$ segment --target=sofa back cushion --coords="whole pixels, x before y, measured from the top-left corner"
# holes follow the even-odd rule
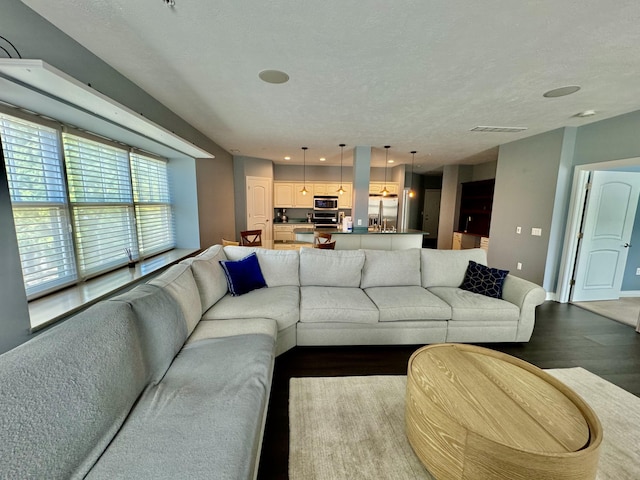
[[[144,284],[136,287],[130,291],[108,300],[112,302],[123,302],[130,305],[135,315],[141,344],[150,372],[149,382],[156,385],[162,378],[173,360],[187,339],[187,325],[180,306],[172,296],[160,287],[148,284]]]
[[[365,258],[364,266],[362,272],[361,288],[393,286],[421,286],[421,274],[420,270],[421,262],[421,253],[419,247],[414,249],[398,250],[364,250]]]
[[[131,307],[122,302],[102,302],[0,356],[0,441],[1,477],[17,479],[32,478],[42,479],[83,478],[115,436],[146,384],[148,373],[142,353]]]
[[[483,265],[487,264],[486,254],[485,250],[477,248],[478,249],[449,250],[421,249],[421,258],[422,286],[425,288],[434,287],[459,287],[463,282],[470,260]]]
[[[261,271],[268,287],[287,286],[299,286],[299,254],[297,250],[273,250],[257,247],[225,246],[224,251],[229,260],[239,260],[254,252],[256,253]]]
[[[365,253],[361,250],[328,250],[309,248],[301,248],[300,253],[300,285],[305,286],[359,287],[361,282],[362,270],[365,260]]]
[[[179,263],[191,266],[192,273],[197,286],[202,306],[202,314],[206,311],[228,292],[227,281],[223,270],[218,261],[228,260],[221,245],[214,245],[195,257],[184,260]]]
[[[186,322],[188,335],[192,332],[202,316],[202,306],[199,291],[193,276],[190,266],[183,264],[178,264],[171,267],[157,277],[147,283],[157,286],[163,289],[175,299],[180,306]]]

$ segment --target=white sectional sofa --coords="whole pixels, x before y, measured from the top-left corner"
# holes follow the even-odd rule
[[[532,334],[536,306],[544,301],[545,293],[541,287],[510,275],[505,278],[501,300],[459,289],[470,261],[486,264],[484,250],[443,251],[423,249],[396,251],[339,251],[308,249],[283,251],[216,245],[124,294],[98,304],[0,357],[0,478],[23,478],[250,479],[256,476],[275,356],[297,345],[421,344],[437,342],[526,342]],[[266,286],[232,297],[220,260],[241,260],[254,251]]]

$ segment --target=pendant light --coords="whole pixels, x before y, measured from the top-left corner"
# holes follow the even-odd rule
[[[414,198],[416,194],[412,187],[413,183],[414,160],[415,158],[416,151],[411,151],[412,156],[411,173],[410,188],[408,194],[409,198]]]
[[[308,147],[302,147],[303,153],[303,188],[300,192],[303,196],[308,194],[308,190],[306,188],[306,151]]]
[[[386,185],[387,172],[388,158],[388,149],[391,147],[388,145],[383,147],[386,149],[385,168],[385,174],[384,185],[383,189],[380,193],[384,196],[387,196],[390,192],[387,190]]]
[[[340,180],[340,186],[337,192],[339,195],[343,195],[345,192],[342,185],[343,175],[343,148],[347,145],[343,144],[340,144],[341,151],[341,155]]]

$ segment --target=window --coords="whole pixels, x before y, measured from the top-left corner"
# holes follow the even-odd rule
[[[130,152],[128,147],[97,137],[71,130],[61,131],[59,126],[25,115],[13,116],[0,112],[0,138],[4,155],[27,296],[31,299],[76,282],[125,265],[128,261],[126,250],[130,251],[136,260],[175,248],[175,231],[172,206],[170,201],[167,160]]]
[[[37,295],[75,282],[77,278],[71,236],[66,193],[61,158],[58,132],[54,129],[0,113],[0,135],[5,162],[25,286],[29,299]]]
[[[131,159],[132,180],[140,255],[147,256],[173,248],[175,244],[175,232],[173,215],[170,198],[167,164],[165,160],[152,158],[138,154],[132,152]]]
[[[86,278],[126,264],[128,259],[125,249],[130,249],[134,257],[138,257],[138,253],[128,152],[122,148],[70,134],[64,132],[63,140],[70,201],[72,212],[79,271],[82,277]]]

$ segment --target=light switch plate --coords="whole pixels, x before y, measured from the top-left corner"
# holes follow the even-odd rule
[[[517,262],[517,270],[522,270],[522,264],[521,262]]]
[[[517,234],[521,234],[521,230],[522,230],[521,226],[517,226],[516,228],[516,232]]]
[[[532,228],[531,231],[531,235],[536,236],[541,236],[542,232],[541,228]]]

